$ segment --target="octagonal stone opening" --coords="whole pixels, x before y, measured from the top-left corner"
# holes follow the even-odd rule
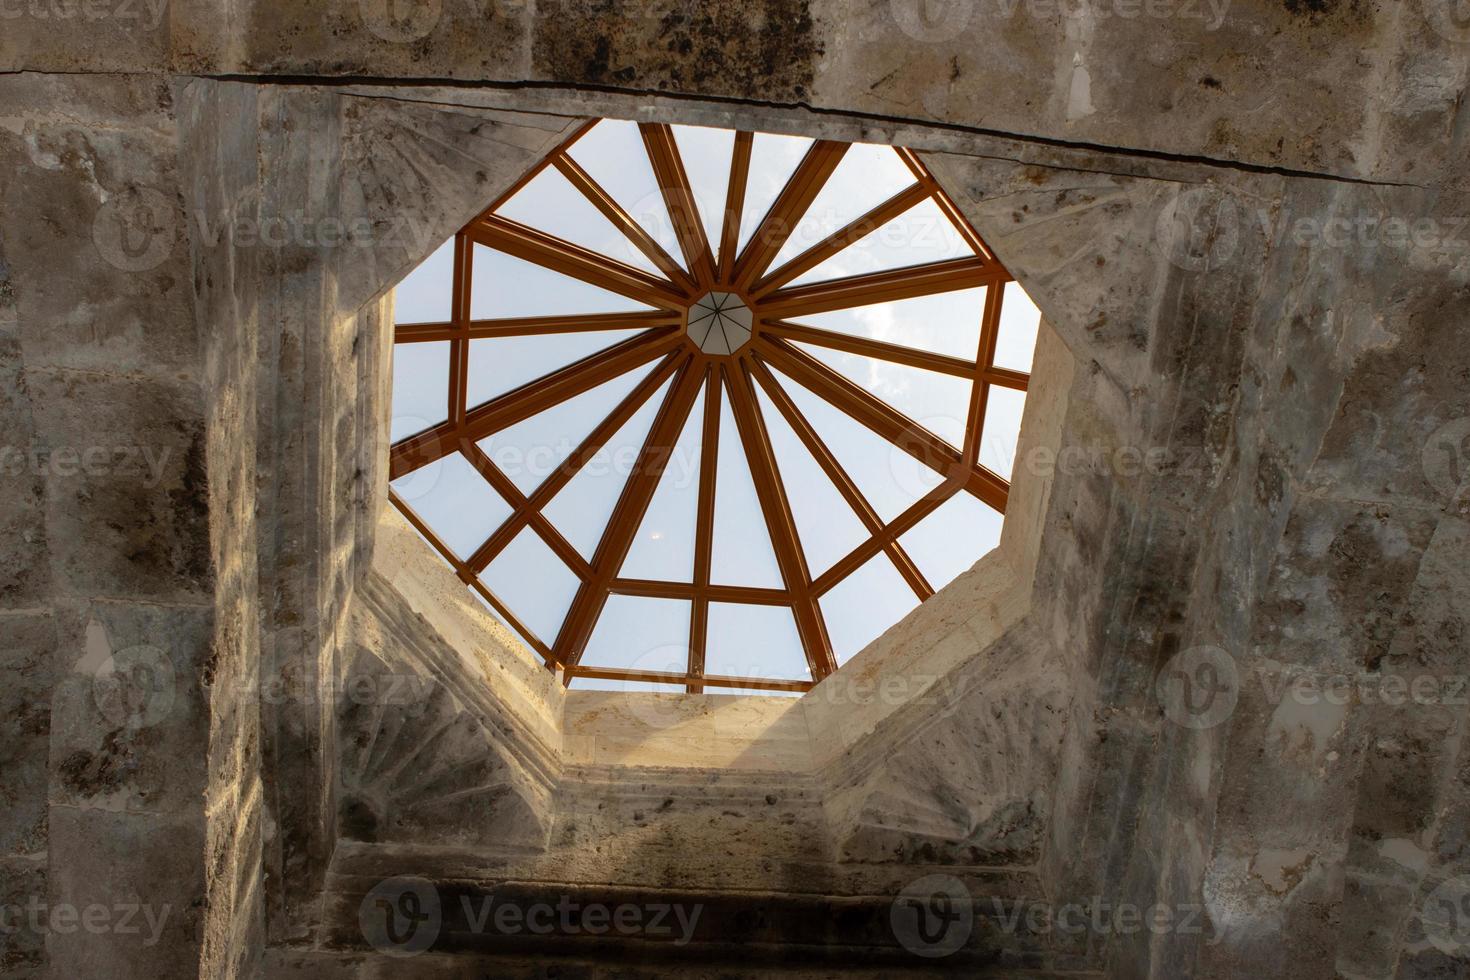
[[[568,689],[563,672],[545,669],[427,542],[408,514],[384,507],[373,535],[372,567],[355,594],[349,654],[338,663],[338,674],[371,680],[361,688],[402,692],[407,704],[344,704],[336,716],[337,846],[331,863],[347,883],[333,892],[346,909],[357,901],[352,874],[451,874],[456,860],[508,859],[515,875],[538,881],[553,866],[594,882],[606,867],[640,868],[639,835],[621,830],[644,826],[649,791],[663,798],[655,819],[680,823],[665,829],[669,858],[699,881],[710,828],[740,811],[761,840],[762,868],[786,866],[789,834],[820,843],[824,862],[866,862],[924,835],[975,843],[972,827],[927,825],[916,813],[895,813],[882,802],[904,794],[894,775],[926,771],[912,747],[931,721],[1002,716],[1030,729],[1005,736],[958,733],[983,762],[985,786],[954,784],[975,774],[951,773],[935,789],[965,801],[953,818],[965,824],[992,813],[1006,829],[996,863],[1021,868],[1015,881],[1033,881],[1067,708],[1068,676],[1049,651],[1014,636],[1031,609],[1043,515],[1047,509],[1053,474],[1028,462],[1034,450],[1058,446],[1073,373],[1071,355],[1045,322],[1038,327],[1033,374],[1015,453],[1014,499],[997,547],[800,696]],[[684,330],[682,316],[649,329],[668,328],[688,356],[710,358]],[[901,888],[902,866],[880,871],[879,892]],[[763,872],[751,871],[761,888],[785,887]],[[395,322],[391,296],[377,314]],[[447,741],[443,759],[425,750]]]
[[[917,604],[926,601],[1000,541],[1041,313],[914,152],[895,146],[603,119],[583,124],[409,277],[396,318],[391,498],[489,609],[538,657],[578,688],[801,693],[812,690]],[[602,474],[591,464],[603,456],[626,461]],[[745,214],[723,205],[746,196]]]

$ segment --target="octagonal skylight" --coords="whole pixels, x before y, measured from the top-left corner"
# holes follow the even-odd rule
[[[769,134],[603,120],[589,124],[419,266],[396,290],[390,497],[488,609],[573,686],[795,692],[806,691],[998,543],[1040,314],[910,150]]]

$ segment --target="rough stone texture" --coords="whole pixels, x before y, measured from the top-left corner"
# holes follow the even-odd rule
[[[1450,977],[1467,968],[1433,921],[1435,889],[1470,870],[1470,775],[1464,698],[1445,689],[1470,671],[1466,636],[1470,355],[1465,98],[1470,45],[1450,3],[1238,3],[1113,16],[1046,5],[890,0],[685,4],[429,1],[422,4],[187,1],[133,6],[30,4],[5,9],[0,55],[0,333],[0,605],[6,706],[0,764],[0,907],[130,902],[169,912],[152,946],[135,933],[25,928],[0,935],[0,971],[19,976],[399,976],[400,960],[371,954],[356,920],[363,896],[385,876],[427,875],[453,900],[506,888],[645,900],[649,890],[707,904],[716,923],[694,951],[648,958],[647,973],[711,963],[713,972],[923,972],[885,928],[892,895],[937,866],[969,887],[984,922],[952,968],[1006,975]],[[1077,363],[1060,440],[1089,454],[1053,477],[1030,609],[1014,636],[934,654],[992,683],[873,728],[891,763],[830,783],[813,772],[680,770],[568,755],[534,681],[456,651],[462,636],[418,618],[420,603],[371,571],[385,476],[387,287],[586,116],[602,113],[915,145],[1055,326]],[[454,846],[366,841],[349,790],[380,789],[405,814],[407,784],[372,780],[392,759],[353,768],[343,734],[385,730],[337,700],[333,685],[376,660],[381,670],[434,669],[433,717],[478,787],[514,771],[514,804],[418,819],[414,833],[454,834]],[[1208,931],[1086,929],[1067,938],[1004,926],[1005,911],[1036,903],[1202,906]],[[1180,726],[1160,692],[1180,654],[1210,648],[1233,670],[1235,710],[1203,729]],[[455,928],[411,975],[529,974],[544,946],[492,955]],[[120,711],[109,663],[171,669],[168,710],[140,725]],[[1422,675],[1440,686],[1430,703],[1302,696],[1339,677],[1383,686]],[[367,246],[346,248],[297,231],[272,244],[240,233],[274,223],[367,220]],[[602,974],[631,944],[566,945],[567,973]],[[1382,238],[1384,219],[1431,224],[1436,240]],[[400,627],[361,647],[367,612]],[[1129,450],[1160,450],[1159,466],[1119,465]],[[1323,237],[1330,219],[1374,234]],[[541,720],[519,727],[510,690]]]

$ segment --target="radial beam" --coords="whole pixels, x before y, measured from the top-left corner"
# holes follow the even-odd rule
[[[580,122],[573,127],[567,138],[560,143],[555,149],[519,178],[487,207],[471,221],[479,220],[496,212],[533,180],[550,167],[558,156],[568,153],[575,144],[602,120],[595,118],[590,118]]]
[[[745,291],[761,276],[782,248],[800,220],[838,165],[848,149],[848,144],[820,139],[812,145],[753,234],[735,264],[733,279],[738,290]]]
[[[671,352],[684,345],[681,333],[671,330],[649,332],[633,337],[511,391],[467,412],[465,425],[467,434],[476,441],[558,404]]]
[[[751,288],[752,299],[764,296],[811,270],[846,248],[897,218],[927,198],[929,194],[921,184],[917,183],[901,191],[889,199],[768,274]]]
[[[837,669],[831,643],[821,611],[811,590],[811,575],[800,541],[795,522],[764,423],[760,415],[748,366],[742,358],[730,373],[729,384],[731,407],[749,464],[752,477],[786,588],[791,597],[798,628],[813,678],[819,680]]]
[[[601,213],[673,283],[686,293],[694,294],[697,285],[688,274],[637,221],[578,164],[569,155],[561,154],[555,160],[556,167],[583,195]]]
[[[974,256],[850,277],[779,290],[755,302],[757,315],[766,318],[783,318],[906,299],[1006,281],[1009,277],[1002,269]]]
[[[469,339],[506,338],[539,335],[635,329],[639,330],[681,326],[684,316],[679,312],[650,310],[613,313],[564,316],[542,316],[470,320],[468,326]]]
[[[475,242],[657,308],[670,309],[682,308],[692,298],[672,284],[639,269],[497,215],[488,215],[469,226],[468,233]]]
[[[1008,489],[1007,482],[981,465],[964,468],[961,452],[882,401],[780,338],[760,336],[753,343],[753,350],[759,357],[944,477],[958,480],[968,491],[1004,514]]]
[[[455,235],[452,306],[451,315],[457,335],[450,346],[448,422],[454,426],[461,427],[467,408],[469,364],[469,341],[466,329],[471,310],[470,293],[474,258],[472,244],[464,231]]]
[[[863,523],[870,534],[880,534],[885,530],[881,518],[822,439],[761,361],[751,358],[752,372],[773,403]],[[884,549],[920,601],[927,599],[934,590],[903,547],[895,539]]]
[[[874,340],[864,337],[834,332],[780,320],[764,321],[762,329],[764,333],[786,339],[883,360],[972,380],[977,374],[977,363],[918,349]]]
[[[692,190],[671,127],[660,123],[641,123],[639,128],[668,213],[688,267],[704,290],[712,288],[715,281],[715,268],[710,245],[707,239]]]
[[[513,498],[514,511],[490,537],[472,554],[467,563],[475,571],[481,571],[529,524],[537,523],[545,507],[604,447],[611,438],[658,390],[684,361],[679,352],[671,354],[645,378],[586,436],[581,444],[526,498]],[[589,577],[590,569],[578,552],[575,566],[581,578]]]
[[[703,373],[692,369],[687,361],[680,369],[671,391],[661,406],[597,548],[592,563],[593,574],[579,588],[554,646],[557,660],[570,666],[578,662],[607,598],[609,586],[623,562],[673,450],[674,445],[704,381]]]
[[[711,363],[706,374],[701,440],[700,471],[698,491],[690,634],[689,674],[696,677],[703,674],[705,665],[709,595],[711,574],[715,492],[718,460],[718,449],[723,369],[716,363]],[[703,688],[691,683],[689,693],[699,693]]]
[[[753,133],[749,131],[738,131],[735,136],[723,215],[718,261],[718,281],[723,282],[731,281],[739,240],[739,235],[744,207],[753,142]]]
[[[996,261],[994,255],[971,226],[968,220],[940,184],[927,169],[916,151],[906,148],[896,148],[900,157],[930,193],[936,204],[973,251],[991,261]]]
[[[667,354],[683,345],[683,336],[675,329],[640,334],[509,392],[468,411],[460,425],[454,419],[410,437],[393,446],[390,452],[389,479],[393,480],[454,452],[462,435],[477,441],[615,377]]]

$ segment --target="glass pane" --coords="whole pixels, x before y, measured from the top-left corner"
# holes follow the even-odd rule
[[[1027,372],[1031,372],[1041,313],[1017,282],[1012,281],[1005,285],[1003,294],[997,346],[994,362],[996,366]]]
[[[522,492],[528,495],[562,464],[577,447],[657,365],[650,362],[480,441],[477,445]]]
[[[956,448],[963,446],[972,382],[953,376],[799,342],[797,346]]]
[[[687,582],[692,581],[698,501],[704,395],[698,397],[652,498],[647,512],[620,572],[620,577]]]
[[[452,236],[403,279],[394,290],[394,310],[395,322],[401,324],[449,322],[452,316],[454,239]]]
[[[1004,516],[970,494],[964,491],[957,493],[900,538],[900,543],[935,590],[942,588],[998,545]]]
[[[486,319],[533,316],[572,316],[581,314],[637,311],[652,309],[645,304],[493,249],[478,245],[474,248],[471,293],[471,318]]]
[[[575,142],[568,154],[661,245],[668,254],[683,265],[683,257],[637,123],[621,120],[603,120]]]
[[[867,538],[869,534],[861,520],[774,404],[769,401],[763,390],[758,390],[758,396],[781,477],[786,488],[801,544],[813,577],[818,576]]]
[[[722,229],[735,136],[732,130],[675,125],[672,129],[696,202],[712,254],[717,258]]]
[[[469,343],[469,356],[467,397],[469,407],[474,407],[643,332],[639,330],[600,330],[574,333],[533,335],[520,337],[472,339]]]
[[[685,674],[688,666],[690,617],[691,603],[686,600],[610,595],[596,624],[581,661],[581,665]]]
[[[618,499],[637,461],[659,407],[667,396],[670,382],[665,382],[658,392],[633,415],[550,502],[543,513],[584,557],[591,560],[615,508]]]
[[[842,334],[857,336],[974,361],[977,355],[984,312],[985,288],[973,288],[939,293],[907,299],[801,316],[795,322]]]
[[[841,665],[858,653],[919,604],[916,595],[885,554],[879,553],[819,599],[828,628],[837,662]]]
[[[392,419],[390,425],[390,442],[396,442],[446,420],[448,416],[448,386],[450,343],[445,341],[393,345]]]
[[[463,455],[456,452],[391,482],[394,490],[424,521],[454,554],[463,559],[467,558],[510,516],[511,507],[485,480]]]
[[[528,527],[520,532],[490,564],[479,578],[539,639],[548,644],[553,644],[581,580],[556,555],[534,530]]]
[[[868,144],[853,144],[847,151],[827,182],[818,193],[769,268],[776,269],[916,182],[913,173],[891,147]]]
[[[913,458],[835,407],[789,378],[773,370],[781,385],[873,507],[885,521],[891,521],[941,481],[938,473],[929,469],[928,476],[917,475],[910,463]]]
[[[753,605],[711,602],[708,613],[705,667],[705,674],[760,680],[810,680],[810,670],[804,654],[792,609],[788,606]],[[707,691],[725,693],[726,688],[707,688]]]
[[[781,588],[783,582],[738,429],[732,413],[727,395],[722,401],[718,447],[712,557],[712,582],[718,584]]]
[[[762,133],[754,133],[751,156],[739,235],[739,247],[742,251],[814,141],[809,138]]]
[[[555,167],[547,167],[499,209],[497,214],[609,257],[616,259],[663,278],[656,266]]]
[[[933,201],[926,199],[903,214],[877,229],[792,281],[791,286],[954,259],[974,254],[954,226]]]
[[[993,385],[989,389],[980,453],[980,462],[1002,477],[1010,480],[1017,449],[1026,393]]]

